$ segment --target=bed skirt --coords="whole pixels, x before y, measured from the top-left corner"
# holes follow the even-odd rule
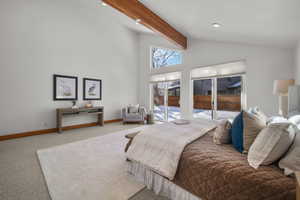
[[[150,170],[144,166],[136,162],[130,161],[127,162],[128,166],[128,172],[133,175],[136,179],[136,180],[145,184],[148,189],[154,191],[155,194],[166,197],[172,200],[201,200],[200,198],[183,189],[167,179]]]

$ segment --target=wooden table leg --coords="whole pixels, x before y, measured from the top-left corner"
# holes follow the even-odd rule
[[[99,126],[103,126],[104,125],[103,114],[99,114],[98,117],[98,122]]]
[[[62,133],[62,115],[60,111],[58,109],[57,112],[57,129],[58,133]]]

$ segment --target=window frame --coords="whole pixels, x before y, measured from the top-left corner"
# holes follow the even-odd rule
[[[246,72],[242,73],[238,73],[229,75],[221,75],[215,76],[203,77],[196,79],[191,79],[191,102],[192,102],[191,107],[191,109],[193,112],[194,108],[194,98],[193,100],[194,94],[194,81],[196,80],[200,80],[211,79],[212,81],[212,103],[213,107],[212,112],[212,120],[216,120],[217,118],[217,79],[220,78],[235,77],[240,76],[242,80],[241,89],[241,111],[247,109],[247,96],[246,83],[247,85],[246,76]],[[194,117],[194,113],[192,112],[192,118],[194,119],[198,119]]]
[[[182,78],[182,71],[177,71],[175,72],[180,72],[180,78],[175,80],[162,81],[152,82],[151,81],[148,83],[149,87],[149,94],[150,94],[149,98],[150,104],[149,103],[149,108],[153,113],[154,111],[154,106],[153,91],[153,84],[158,83],[166,83],[178,80],[179,82],[180,80],[180,87],[179,102],[180,102],[181,102],[182,98],[182,92],[181,90],[183,85]],[[167,108],[164,114],[166,118],[165,119],[161,121],[162,120],[156,120],[154,121],[163,122],[169,122],[168,115],[169,115],[168,104],[168,89],[166,88],[164,88],[164,105]],[[182,119],[183,114],[182,109],[182,105],[179,103],[179,108],[181,116]],[[156,74],[156,75],[163,74],[165,73],[158,73],[160,74]]]
[[[174,67],[183,66],[184,60],[184,58],[183,51],[179,49],[173,48],[163,47],[159,46],[151,45],[149,49],[149,54],[150,60],[149,58],[150,63],[149,65],[150,67],[150,71],[158,71],[164,69],[171,69],[168,67]],[[158,48],[167,50],[176,51],[180,53],[181,55],[181,61],[183,61],[179,64],[172,65],[166,66],[165,67],[153,68],[152,63],[152,49],[154,48]]]

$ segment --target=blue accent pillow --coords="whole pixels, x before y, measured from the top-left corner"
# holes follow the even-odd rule
[[[243,110],[234,120],[232,126],[232,127],[230,131],[233,145],[236,150],[242,153],[243,151]]]

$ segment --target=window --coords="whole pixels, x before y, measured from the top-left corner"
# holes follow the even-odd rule
[[[241,110],[242,106],[242,90],[243,80],[242,76],[233,76],[231,77],[224,77],[216,78],[217,83],[216,86],[217,86],[216,91],[216,117],[219,119],[224,119],[229,118],[233,119]]]
[[[212,119],[213,117],[213,103],[212,105],[213,99],[212,95],[213,85],[213,80],[211,79],[202,79],[198,80],[193,80],[193,114],[194,118],[201,118]]]
[[[163,67],[175,65],[182,64],[182,53],[179,51],[167,49],[160,48],[154,47],[152,49],[151,47],[151,52],[152,68],[155,69]]]
[[[212,66],[208,67],[198,68],[192,70],[191,74],[193,82],[193,114],[195,118],[223,119],[233,119],[240,111],[245,105],[245,89],[244,85],[245,81],[245,62],[234,62],[225,64]]]
[[[151,90],[152,107],[154,115],[155,120],[162,121],[171,121],[176,119],[180,119],[181,115],[180,104],[180,84],[181,72],[172,72],[172,73],[153,75],[150,80]]]
[[[194,102],[193,107],[193,114],[195,118],[220,119],[232,119],[241,111],[242,105],[242,96],[243,88],[242,90],[243,80],[243,75],[235,75],[237,76],[223,77],[217,77],[202,79],[196,80],[198,79],[193,80],[193,88],[194,92],[193,97]]]

